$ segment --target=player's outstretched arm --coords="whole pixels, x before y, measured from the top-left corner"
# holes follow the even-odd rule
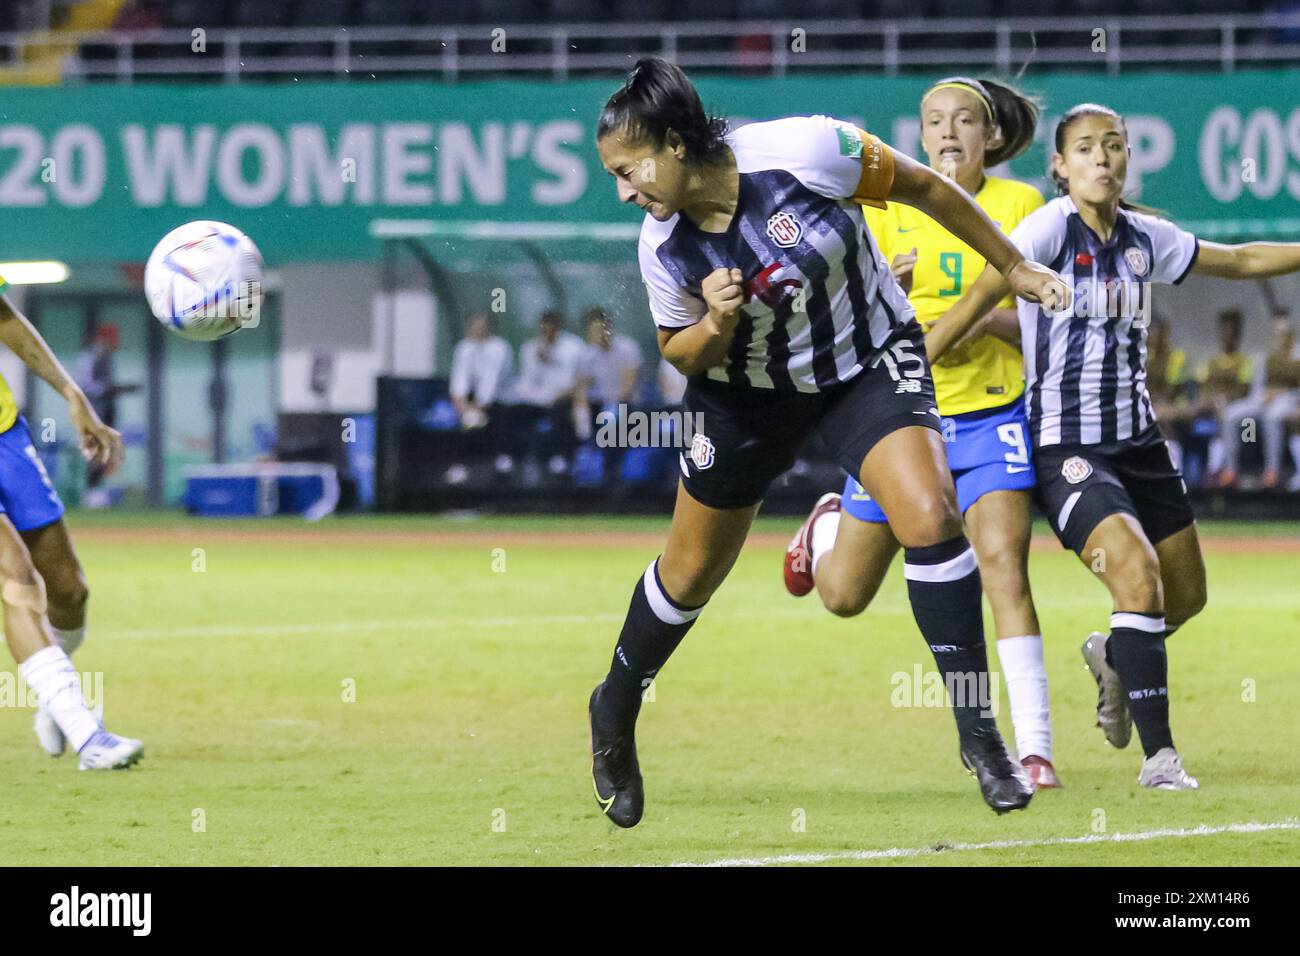
[[[1253,242],[1237,245],[1229,245],[1200,241],[1197,259],[1191,271],[1197,274],[1239,279],[1275,276],[1300,271],[1300,243]]]
[[[56,390],[68,402],[70,416],[81,440],[83,454],[88,460],[102,464],[110,474],[125,456],[120,434],[102,422],[81,389],[67,372],[39,333],[23,315],[15,309],[6,296],[0,296],[0,342],[12,350],[30,370]]]
[[[932,364],[960,340],[1002,300],[1011,291],[1009,283],[992,265],[988,265],[968,291],[956,304],[930,326],[925,336],[926,354]]]
[[[1056,273],[1042,265],[1026,260],[1016,246],[988,217],[981,208],[968,194],[949,179],[897,151],[892,150],[894,175],[888,199],[914,206],[926,213],[982,255],[991,266],[1006,279],[1012,292],[1028,301],[1041,303],[1052,312],[1064,308],[1069,298],[1068,289]]]

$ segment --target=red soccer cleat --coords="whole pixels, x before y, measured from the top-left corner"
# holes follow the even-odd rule
[[[1020,762],[1029,775],[1036,791],[1043,789],[1061,789],[1062,785],[1051,762],[1041,756],[1029,755]]]
[[[839,511],[841,506],[841,495],[833,492],[824,495],[819,499],[787,548],[784,561],[784,581],[787,589],[793,596],[801,597],[813,590],[815,584],[812,572],[812,529],[816,520],[824,514]]]

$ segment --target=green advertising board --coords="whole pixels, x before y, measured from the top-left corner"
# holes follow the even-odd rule
[[[617,81],[601,79],[564,82],[405,83],[300,83],[220,86],[130,85],[5,90],[0,105],[0,259],[59,259],[73,263],[139,262],[163,233],[188,219],[213,218],[232,222],[253,236],[271,264],[373,258],[378,250],[371,223],[386,219],[636,226],[637,210],[619,206],[591,144],[597,111]],[[1012,173],[1043,186],[1051,124],[1070,104],[1099,101],[1126,113],[1132,141],[1130,193],[1208,237],[1300,238],[1300,75],[1282,72],[1242,72],[1231,74],[1140,74],[1113,78],[1066,75],[1026,76],[1022,85],[1043,99],[1046,119],[1037,145],[1013,164]],[[899,148],[917,152],[916,104],[928,80],[854,75],[699,79],[707,105],[739,121],[821,112],[859,122]]]

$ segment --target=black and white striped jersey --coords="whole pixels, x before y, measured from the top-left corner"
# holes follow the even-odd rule
[[[1146,337],[1151,311],[1151,284],[1177,284],[1190,272],[1199,251],[1196,237],[1167,220],[1121,208],[1111,237],[1104,243],[1083,221],[1070,197],[1058,197],[1024,219],[1010,236],[1026,258],[1049,266],[1073,287],[1071,309],[1052,315],[1033,303],[1017,300],[1025,366],[1030,426],[1035,446],[1112,443],[1137,436],[1156,421],[1146,382]]]
[[[865,150],[886,148],[851,124],[815,115],[749,124],[728,134],[726,141],[735,155],[740,177],[738,208],[725,233],[705,233],[680,214],[662,223],[647,215],[641,231],[638,254],[654,320],[661,329],[678,329],[698,322],[708,310],[700,292],[702,280],[718,268],[740,268],[745,280],[746,300],[725,365],[708,370],[707,378],[739,386],[814,393],[850,380],[870,364],[898,329],[914,321],[914,312],[873,242],[859,203],[863,175]]]

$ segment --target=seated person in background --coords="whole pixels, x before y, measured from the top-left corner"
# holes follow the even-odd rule
[[[1279,484],[1288,422],[1300,412],[1300,359],[1294,356],[1295,334],[1289,316],[1279,316],[1274,319],[1272,345],[1265,364],[1265,389],[1261,405],[1264,464],[1263,485],[1267,488],[1276,488]],[[1292,455],[1297,472],[1300,476],[1300,458],[1295,454],[1300,443],[1292,438]]]
[[[614,333],[610,314],[602,308],[593,308],[584,315],[584,322],[586,338],[575,391],[575,422],[585,421],[587,427],[581,437],[588,438],[595,415],[606,406],[628,403],[633,397],[642,360],[640,347],[628,336]]]
[[[1240,351],[1242,328],[1242,311],[1234,308],[1220,312],[1217,319],[1221,351],[1202,366],[1198,378],[1200,382],[1200,405],[1197,418],[1215,418],[1219,423],[1219,438],[1211,444],[1209,467],[1214,483],[1223,488],[1235,484],[1235,453],[1239,448],[1241,417],[1236,411],[1240,402],[1248,396],[1253,375],[1253,365],[1250,358]],[[1229,468],[1224,461],[1231,447],[1234,464]],[[1231,445],[1223,439],[1232,432],[1237,432]]]
[[[525,342],[520,351],[520,373],[514,387],[510,418],[511,443],[531,464],[540,457],[549,457],[550,472],[559,475],[567,471],[574,444],[573,400],[583,349],[582,339],[564,330],[564,316],[559,311],[549,310],[540,315],[537,336]],[[498,470],[507,471],[514,467],[509,455],[501,455],[497,463]]]
[[[457,450],[467,459],[484,457],[497,450],[501,441],[502,407],[499,403],[510,375],[513,362],[510,346],[502,337],[492,334],[489,317],[480,313],[470,317],[466,324],[466,335],[456,346],[453,353],[450,382],[450,397],[465,435]],[[447,481],[458,484],[468,479],[469,471],[459,462],[448,469]]]
[[[1194,384],[1188,371],[1186,351],[1171,344],[1169,322],[1163,317],[1158,316],[1152,319],[1147,338],[1147,387],[1154,406],[1156,417],[1165,433],[1176,467],[1182,468],[1183,450],[1195,411],[1191,400]]]
[[[463,427],[470,429],[481,427],[488,422],[493,407],[498,401],[511,371],[512,361],[510,346],[502,337],[492,334],[488,316],[480,313],[470,317],[466,325],[466,336],[455,346],[451,369],[450,396]]]
[[[680,406],[683,401],[688,379],[670,363],[667,359],[661,358],[658,370],[658,388],[661,401],[665,407],[673,407]]]

